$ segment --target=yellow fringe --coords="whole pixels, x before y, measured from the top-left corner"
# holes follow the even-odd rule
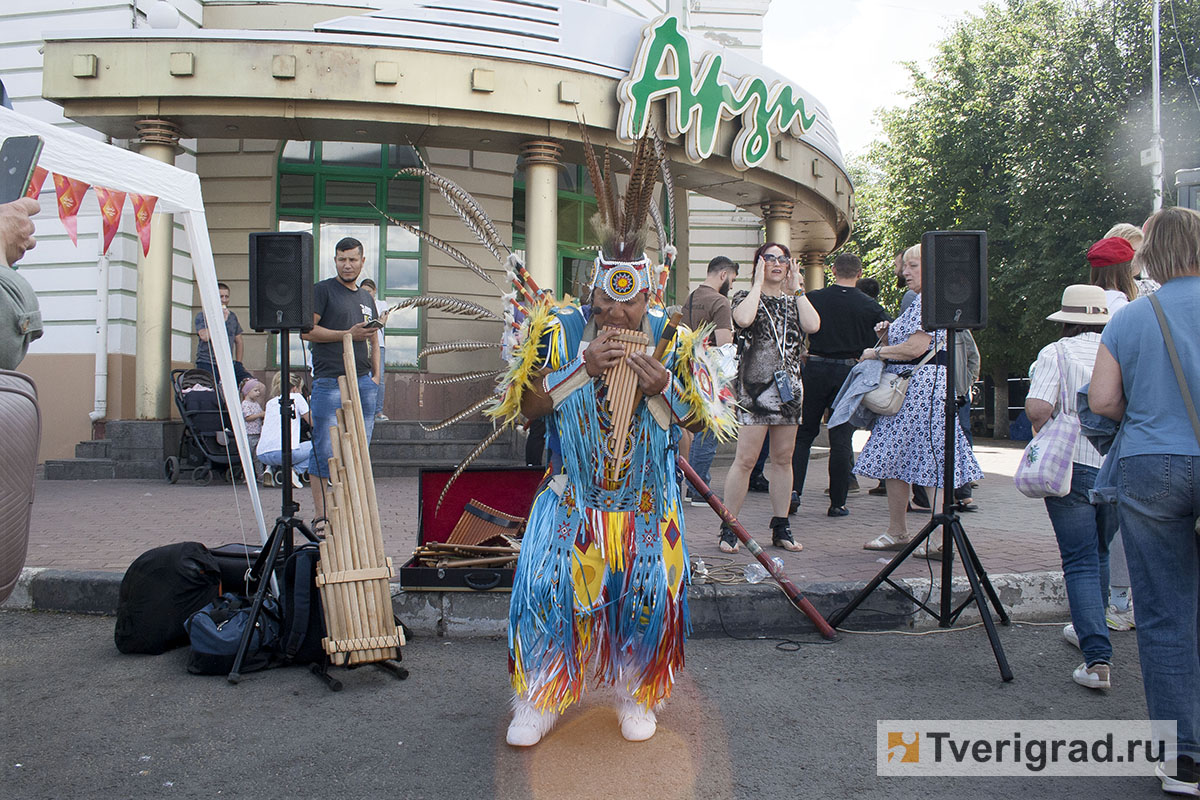
[[[522,338],[514,353],[508,369],[500,381],[497,400],[485,411],[485,415],[506,425],[515,422],[520,415],[521,403],[524,392],[532,386],[540,366],[538,362],[538,350],[543,337],[555,318],[554,311],[555,306],[550,300],[539,302],[522,325]],[[548,363],[554,363],[552,358],[547,358]]]
[[[701,393],[693,377],[692,364],[696,352],[704,347],[712,328],[708,323],[693,331],[681,325],[677,331],[675,351],[679,367],[676,371],[684,388],[680,398],[689,408],[690,412],[684,423],[700,420],[704,431],[715,435],[718,440],[723,442],[733,439],[738,428],[732,405],[708,401]],[[721,386],[715,385],[715,389],[719,396]],[[718,377],[714,375],[713,380],[715,384]]]

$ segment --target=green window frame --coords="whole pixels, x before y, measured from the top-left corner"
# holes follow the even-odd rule
[[[377,285],[377,300],[390,306],[407,296],[421,295],[424,283],[421,240],[402,227],[389,223],[380,210],[390,218],[421,226],[424,209],[424,182],[420,177],[396,176],[396,170],[419,163],[419,155],[409,146],[372,143],[291,140],[284,142],[279,151],[275,199],[277,228],[282,231],[306,231],[313,234],[315,255],[314,281],[334,276],[333,247],[342,236],[353,236],[363,242],[366,262],[360,279],[371,278]],[[406,309],[391,314],[384,330],[385,371],[420,371],[416,356],[423,344],[421,309]],[[293,340],[293,363],[304,363],[303,345],[297,338]],[[278,364],[273,344],[268,358]]]

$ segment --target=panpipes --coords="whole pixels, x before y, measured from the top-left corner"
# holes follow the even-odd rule
[[[384,554],[381,526],[358,385],[352,338],[347,333],[343,338],[344,375],[338,379],[343,406],[336,411],[337,425],[330,429],[333,456],[329,459],[330,485],[325,491],[327,524],[325,541],[321,542],[316,580],[321,594],[327,633],[322,645],[334,665],[370,663],[398,658],[398,648],[405,643],[402,632],[396,625],[390,593],[390,579],[394,574],[391,559]]]
[[[624,349],[624,356],[604,373],[604,381],[607,387],[605,404],[610,416],[611,427],[608,439],[609,453],[604,469],[606,488],[617,489],[622,479],[621,463],[634,411],[641,398],[638,383],[638,377],[628,362],[628,356],[635,352],[644,352],[648,344],[648,337],[643,331],[611,328],[605,328],[613,333],[609,340],[620,343]]]
[[[446,540],[446,544],[485,545],[508,545],[507,537],[518,537],[525,522],[525,518],[507,514],[472,499],[466,505],[460,518]]]

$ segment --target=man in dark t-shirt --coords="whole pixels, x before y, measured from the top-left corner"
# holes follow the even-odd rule
[[[236,378],[238,385],[251,376],[242,363],[244,346],[243,339],[243,329],[235,313],[228,308],[231,295],[229,286],[222,282],[218,286],[227,337],[231,347]],[[215,378],[219,377],[205,313],[200,311],[196,316],[194,323],[199,341],[196,356],[196,367],[212,374]]]
[[[682,308],[684,323],[694,331],[704,324],[712,323],[714,329],[709,339],[709,344],[719,346],[732,343],[732,322],[730,302],[728,296],[733,280],[738,276],[739,266],[726,256],[717,256],[709,262],[706,278],[689,296]],[[716,436],[710,432],[699,432],[693,439],[685,458],[705,483],[710,482],[710,470],[717,445]],[[706,506],[707,502],[688,489],[688,501],[695,506]]]
[[[874,328],[877,323],[890,319],[879,304],[854,286],[862,271],[861,261],[857,255],[843,253],[836,257],[833,267],[835,283],[829,287],[808,293],[808,298],[821,317],[821,329],[810,336],[809,353],[802,377],[803,391],[802,419],[797,429],[795,448],[793,452],[793,489],[797,496],[802,496],[812,442],[819,433],[822,420],[862,351],[874,345],[877,339]],[[829,461],[830,496],[829,517],[848,516],[845,504],[853,463],[852,443],[853,426],[845,424],[829,429],[830,456]]]
[[[314,506],[315,527],[318,532],[324,529],[324,484],[329,476],[328,460],[333,453],[328,429],[336,424],[336,410],[343,405],[337,379],[345,374],[342,338],[347,331],[354,341],[355,366],[367,440],[372,436],[375,419],[375,407],[381,370],[379,347],[375,346],[377,329],[366,324],[376,319],[375,302],[367,291],[358,287],[358,279],[364,265],[364,251],[360,241],[346,236],[335,245],[336,276],[316,283],[313,292],[314,326],[310,332],[301,334],[301,338],[311,343],[314,377],[310,402],[313,432],[313,454],[309,469]]]

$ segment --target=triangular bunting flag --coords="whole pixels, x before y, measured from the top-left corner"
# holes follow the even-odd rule
[[[137,230],[142,243],[144,256],[148,254],[151,233],[150,224],[157,197],[145,195],[131,194],[130,199],[134,209]]]
[[[103,242],[101,254],[106,253],[119,227],[126,193],[107,189],[103,187],[96,186],[94,189],[99,203],[102,220]]]
[[[42,187],[48,174],[47,170],[39,166],[35,166],[33,176],[31,182],[27,191],[26,196],[32,199],[38,199]]]
[[[53,177],[56,191],[59,215],[73,243],[77,245],[77,217],[83,197],[90,185],[54,172]]]

